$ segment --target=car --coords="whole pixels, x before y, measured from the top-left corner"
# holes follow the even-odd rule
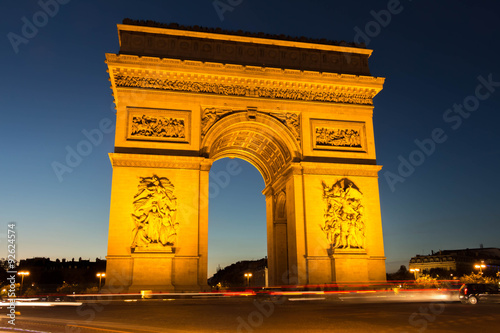
[[[459,297],[460,301],[464,304],[469,304],[476,305],[479,301],[483,302],[487,301],[496,302],[500,302],[500,285],[494,284],[474,284],[463,284],[459,291]]]

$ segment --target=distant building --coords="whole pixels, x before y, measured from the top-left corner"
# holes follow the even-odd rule
[[[91,286],[96,285],[99,281],[95,274],[106,271],[106,260],[102,260],[98,258],[93,261],[80,258],[76,260],[57,259],[54,261],[49,258],[39,257],[20,260],[17,271],[29,271],[30,275],[26,277],[24,282],[29,285],[36,286],[47,291],[54,292],[56,288],[64,283],[71,284],[77,284]]]
[[[484,248],[469,249],[447,250],[440,251],[427,255],[417,255],[410,260],[409,269],[419,269],[421,273],[428,274],[438,270],[452,272],[458,275],[469,274],[473,272],[478,273],[480,270],[487,275],[493,275],[500,270],[500,248]],[[475,265],[484,263],[485,268],[475,268]]]

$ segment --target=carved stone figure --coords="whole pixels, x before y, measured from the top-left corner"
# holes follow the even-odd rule
[[[367,92],[354,94],[349,92],[329,92],[319,91],[303,90],[279,88],[256,87],[254,90],[258,97],[267,98],[298,100],[315,101],[358,104],[372,104],[370,93]]]
[[[146,248],[153,244],[159,244],[163,246],[174,245],[177,233],[178,223],[176,220],[177,206],[177,198],[173,195],[174,185],[165,177],[160,177],[154,175],[151,177],[141,177],[137,193],[134,197],[134,213],[131,214],[135,224],[133,231],[132,249],[139,247]]]
[[[361,201],[363,196],[355,184],[346,178],[343,178],[329,188],[324,181],[322,182],[323,190],[323,199],[326,204],[324,217],[325,221],[323,226],[320,226],[330,243],[332,249],[365,248],[365,235],[364,208]]]
[[[132,116],[132,123],[131,136],[161,137],[170,138],[185,138],[185,124],[184,119],[180,119],[157,116],[151,116],[144,115],[140,116]]]
[[[208,108],[207,108],[203,111],[202,118],[202,123],[201,125],[202,129],[201,131],[202,137],[205,135],[215,122],[216,122],[225,115],[226,115],[233,112],[233,110],[231,109]]]
[[[288,112],[286,113],[270,113],[270,115],[276,118],[286,125],[289,130],[291,131],[294,136],[296,140],[300,141],[300,119],[298,115],[299,114]]]
[[[246,87],[238,85],[227,85],[214,83],[186,81],[162,79],[146,78],[136,76],[118,75],[116,77],[116,85],[122,87],[135,87],[176,91],[185,91],[201,93],[208,93],[231,96],[246,96],[248,90]]]
[[[362,147],[361,142],[361,138],[359,130],[349,129],[321,128],[317,127],[315,131],[316,139],[316,145],[321,146],[346,147],[355,147],[359,148]]]

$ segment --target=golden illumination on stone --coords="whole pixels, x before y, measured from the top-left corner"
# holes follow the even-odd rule
[[[141,177],[138,187],[138,191],[134,197],[134,211],[132,214],[135,226],[132,232],[133,238],[131,248],[139,250],[160,249],[168,245],[173,246],[177,235],[177,229],[179,224],[177,221],[177,199],[174,195],[174,185],[165,177],[160,178],[156,174],[151,177]]]
[[[325,214],[324,213],[325,223],[321,228],[325,233],[331,245],[331,249],[334,250],[338,248],[343,249],[357,248],[362,249],[365,247],[365,233],[364,212],[364,207],[362,204],[363,195],[354,183],[344,177],[333,185],[329,187],[323,182],[323,199],[326,203]]]
[[[263,176],[265,187],[269,276],[269,285],[312,284],[357,281],[380,281],[385,279],[385,264],[378,182],[373,126],[373,97],[382,90],[384,79],[369,75],[368,58],[372,51],[362,48],[343,46],[128,24],[120,24],[118,28],[121,53],[105,55],[117,111],[114,153],[110,154],[113,171],[109,228],[106,281],[115,292],[207,290],[209,172],[213,161],[226,157],[243,159],[256,167]]]
[[[150,117],[145,115],[139,116],[141,117],[135,116],[132,119],[132,125],[131,136],[141,137],[178,138],[185,138],[185,127],[184,120],[180,119],[163,117]]]

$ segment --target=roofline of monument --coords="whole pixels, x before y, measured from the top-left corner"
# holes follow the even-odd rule
[[[287,47],[293,47],[307,49],[339,52],[355,54],[362,54],[370,56],[374,50],[371,49],[323,44],[311,42],[304,42],[283,40],[266,38],[242,36],[228,34],[204,32],[157,27],[123,24],[117,24],[119,43],[121,48],[121,40],[120,31],[130,31],[146,33],[189,37],[236,42],[251,43],[265,45],[269,45]]]

